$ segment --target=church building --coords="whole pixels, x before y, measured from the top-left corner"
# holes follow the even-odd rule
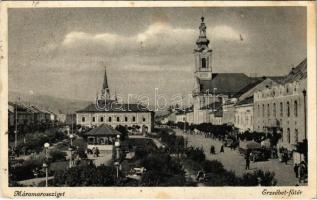
[[[223,103],[229,98],[233,97],[234,95],[249,84],[258,80],[255,78],[249,77],[242,73],[213,73],[212,58],[212,49],[208,47],[210,42],[208,38],[207,39],[206,30],[207,28],[204,21],[204,17],[201,17],[201,22],[199,28],[199,36],[196,42],[196,47],[194,50],[195,64],[195,68],[194,73],[195,83],[193,92],[194,108],[194,124],[206,123],[210,122],[210,113],[216,112],[210,105],[215,102],[219,102]]]
[[[119,103],[116,98],[111,98],[110,94],[110,90],[108,86],[107,73],[105,69],[104,79],[102,88],[101,93],[101,97],[97,95],[96,102],[89,105],[85,108],[76,112],[76,120],[78,125],[90,127],[95,127],[99,126],[103,124],[107,124],[114,128],[119,125],[126,126],[131,133],[138,133],[145,134],[152,131],[154,126],[154,112],[150,110],[144,106],[140,104],[123,103]]]

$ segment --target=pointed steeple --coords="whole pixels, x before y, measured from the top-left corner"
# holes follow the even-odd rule
[[[197,46],[197,48],[208,48],[209,41],[206,35],[206,30],[207,28],[204,22],[204,18],[202,15],[201,19],[201,23],[199,27],[200,33],[198,38],[196,42]]]
[[[108,85],[107,76],[107,71],[105,66],[105,71],[103,85],[101,93],[104,98],[106,98],[106,100],[110,99],[110,90]]]

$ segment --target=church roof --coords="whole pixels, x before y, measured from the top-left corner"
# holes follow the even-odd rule
[[[109,125],[105,124],[101,124],[101,125],[95,128],[94,128],[87,132],[82,135],[89,136],[104,136],[108,135],[110,136],[121,135],[121,132],[118,131],[114,129]]]
[[[212,74],[212,80],[201,80],[200,83],[202,87],[201,90],[203,93],[207,93],[207,89],[208,90],[210,95],[214,93],[213,88],[217,88],[215,91],[216,94],[221,94],[231,96],[235,94],[245,87],[251,83],[255,82],[258,79],[256,79],[249,77],[242,73],[216,73]]]
[[[77,113],[83,113],[90,112],[88,113],[95,112],[153,112],[146,107],[140,104],[130,104],[112,103],[107,103],[105,107],[101,102],[97,108],[96,104],[92,103],[85,108],[81,110],[78,110]]]

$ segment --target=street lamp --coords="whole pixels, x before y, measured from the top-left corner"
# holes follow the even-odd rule
[[[72,134],[69,135],[70,141],[70,148],[69,146],[70,155],[69,168],[73,167],[72,166],[72,149],[73,143],[72,142],[74,135]]]
[[[303,92],[304,100],[304,133],[305,139],[307,139],[307,135],[306,130],[307,132],[306,128],[307,130],[306,126],[306,122],[307,124],[306,119],[306,98],[307,92],[304,88]]]
[[[116,156],[115,158],[116,162],[115,160],[114,164],[116,168],[116,176],[118,180],[119,176],[119,167],[120,163],[119,165],[120,157],[120,135],[117,135],[117,141],[115,141]]]
[[[213,103],[213,112],[215,112],[215,100],[216,94],[215,93],[217,89],[218,88],[213,88],[213,100],[214,98]]]
[[[43,163],[43,167],[45,168],[46,177],[46,181],[45,184],[46,182],[46,187],[48,187],[48,149],[50,145],[49,143],[45,143],[44,145],[45,155],[45,159]]]

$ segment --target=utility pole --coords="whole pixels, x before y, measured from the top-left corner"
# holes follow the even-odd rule
[[[19,101],[20,103],[20,97],[18,97],[18,100],[15,104],[15,131],[14,129],[15,136],[14,147],[17,148],[18,138],[18,134],[17,136],[18,130],[17,131],[18,121],[18,109],[17,105]]]

